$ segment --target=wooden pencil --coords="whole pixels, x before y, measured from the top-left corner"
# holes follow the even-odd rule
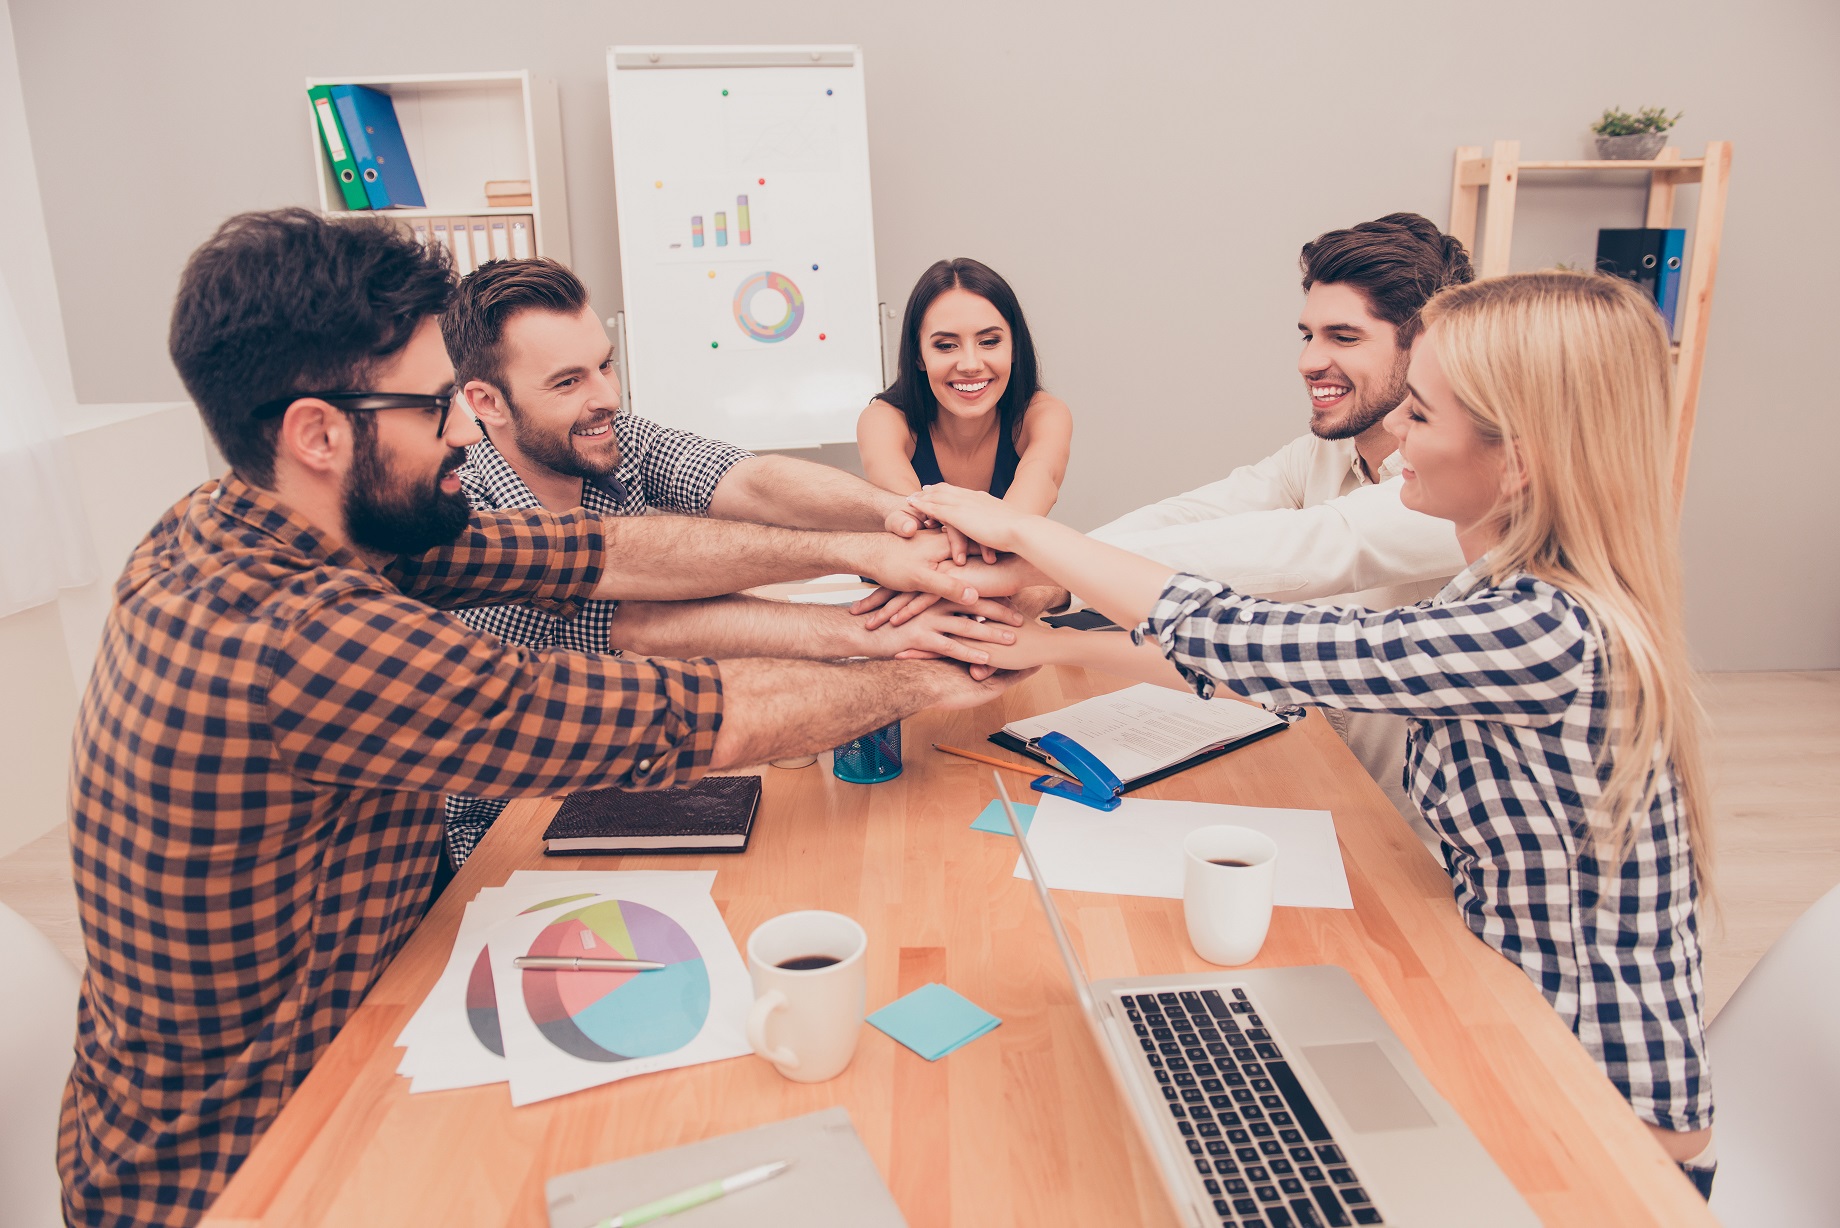
[[[1046,764],[1033,762],[1021,763],[1002,759],[959,748],[936,743],[931,743],[934,750],[997,767],[1032,775],[1046,774],[1056,776],[1074,783],[1079,783],[1064,773]]]

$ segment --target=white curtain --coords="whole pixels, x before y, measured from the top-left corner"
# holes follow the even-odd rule
[[[89,583],[97,570],[73,470],[45,381],[30,347],[11,286],[0,271],[0,618],[54,600],[58,589]]]

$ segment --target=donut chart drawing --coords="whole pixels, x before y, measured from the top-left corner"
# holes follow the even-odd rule
[[[640,959],[664,963],[666,968],[647,972],[526,970],[521,977],[524,1003],[541,1034],[560,1050],[584,1061],[617,1062],[674,1052],[695,1040],[710,1013],[711,985],[702,954],[683,927],[661,911],[629,901],[603,900],[563,915],[540,932],[530,946],[529,955]]]
[[[767,271],[754,274],[743,280],[734,297],[732,309],[735,321],[744,333],[755,340],[768,344],[784,341],[795,334],[803,321],[805,311],[803,295],[795,283],[783,274],[775,271]],[[761,308],[762,314],[771,314],[776,309],[782,313],[773,319],[760,319],[756,312],[763,299],[770,303],[776,297],[784,303],[783,307],[772,305]]]

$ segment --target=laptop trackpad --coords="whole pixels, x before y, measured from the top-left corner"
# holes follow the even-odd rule
[[[1326,1088],[1351,1127],[1358,1132],[1376,1132],[1436,1126],[1435,1120],[1409,1088],[1381,1047],[1372,1041],[1303,1047],[1302,1055]]]

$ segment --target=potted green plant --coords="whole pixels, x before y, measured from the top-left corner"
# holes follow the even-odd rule
[[[1683,111],[1668,115],[1663,107],[1647,107],[1633,114],[1611,107],[1592,125],[1599,155],[1602,159],[1623,160],[1644,160],[1653,158],[1665,144],[1666,134],[1680,119]]]

